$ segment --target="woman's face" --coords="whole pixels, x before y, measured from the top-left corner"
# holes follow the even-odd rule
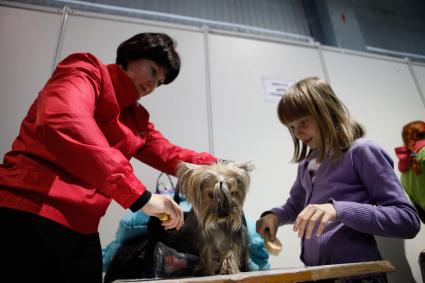
[[[139,59],[137,60],[131,61],[128,63],[126,72],[128,77],[132,80],[138,92],[140,98],[147,95],[164,82],[166,74],[165,73],[165,69],[153,61],[146,59]]]
[[[313,117],[309,116],[305,116],[288,123],[288,126],[294,134],[296,138],[300,140],[305,144],[311,149],[314,150],[320,148],[322,142],[321,139],[320,130],[318,126],[317,122]]]

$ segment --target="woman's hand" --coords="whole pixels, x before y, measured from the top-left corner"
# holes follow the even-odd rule
[[[156,194],[152,194],[151,199],[143,206],[141,210],[147,215],[159,217],[163,212],[169,216],[168,219],[162,222],[162,226],[166,229],[170,229],[175,228],[178,230],[181,228],[184,222],[183,210],[181,208],[171,197],[164,195]]]
[[[273,241],[276,237],[279,221],[278,217],[273,213],[269,213],[267,214],[256,221],[256,231],[264,238],[268,237],[267,238],[271,241]]]
[[[314,228],[318,222],[320,223],[316,231],[316,236],[321,235],[328,222],[336,219],[336,211],[332,203],[327,203],[325,204],[311,204],[305,207],[299,214],[296,219],[293,229],[293,231],[298,232],[298,235],[301,239],[304,235],[308,239],[310,238]]]

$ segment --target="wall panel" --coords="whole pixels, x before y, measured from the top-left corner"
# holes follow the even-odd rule
[[[344,54],[339,52],[325,51],[324,56],[331,83],[337,94],[344,102],[354,117],[365,126],[369,138],[378,141],[395,159],[394,147],[401,143],[401,128],[407,122],[424,116],[425,110],[407,64],[400,60],[385,60],[352,54]]]
[[[418,93],[420,92],[421,97],[420,97],[425,104],[425,64],[413,64],[412,67],[413,76],[415,76],[418,84],[418,89],[419,87]],[[425,115],[423,114],[421,119],[425,120]]]
[[[22,9],[0,6],[0,60],[1,64],[0,71],[0,84],[1,88],[0,93],[1,100],[0,107],[0,131],[1,135],[0,144],[0,156],[2,156],[11,149],[11,144],[19,132],[20,122],[25,116],[30,105],[34,100],[50,74],[55,54],[56,44],[61,22],[61,14],[34,11]]]

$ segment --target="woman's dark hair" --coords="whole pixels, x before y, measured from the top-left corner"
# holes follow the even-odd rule
[[[117,54],[116,63],[122,66],[126,70],[129,62],[134,60],[145,59],[151,60],[166,69],[166,76],[164,84],[168,84],[174,80],[179,73],[181,61],[179,55],[175,49],[176,45],[172,38],[165,34],[161,33],[140,33],[121,43],[117,49]]]

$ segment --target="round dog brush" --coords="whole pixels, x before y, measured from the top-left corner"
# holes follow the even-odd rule
[[[269,230],[266,230],[265,237],[265,247],[270,254],[274,256],[278,256],[280,253],[282,249],[282,245],[279,239],[277,238],[273,239],[275,240],[270,240],[271,237],[270,234]]]

